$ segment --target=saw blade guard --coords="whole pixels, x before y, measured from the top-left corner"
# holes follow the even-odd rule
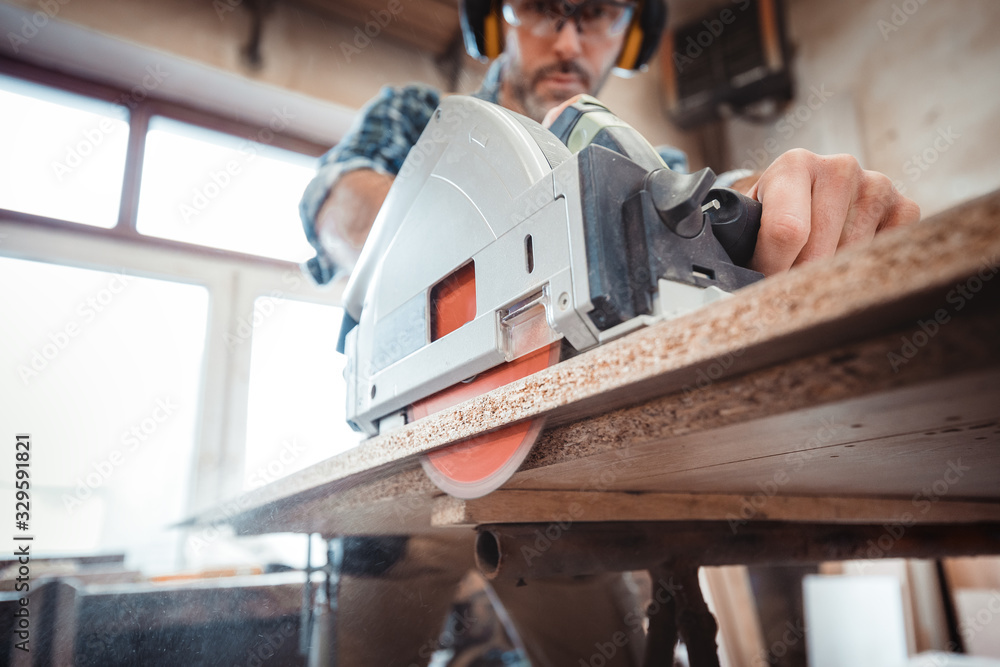
[[[418,400],[561,338],[552,301],[554,288],[565,294],[571,285],[566,219],[573,214],[554,194],[553,170],[570,160],[572,153],[538,123],[476,98],[451,96],[442,103],[404,163],[377,218],[345,294],[346,309],[360,323],[347,337],[348,418],[369,436],[379,433],[379,421],[400,412]],[[450,294],[451,285],[473,285],[471,308],[456,326],[436,327],[438,294]],[[578,330],[587,326],[576,314]]]

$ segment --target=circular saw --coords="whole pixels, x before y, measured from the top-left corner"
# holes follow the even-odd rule
[[[711,169],[685,175],[671,171],[647,142],[595,100],[586,97],[568,108],[549,129],[497,105],[458,95],[445,98],[405,161],[377,217],[343,298],[348,316],[358,323],[345,337],[348,421],[372,437],[501,387],[557,363],[564,345],[581,352],[663,319],[684,314],[761,278],[745,266],[753,252],[761,205],[733,191],[715,188]],[[540,418],[513,424],[428,453],[423,460],[424,470],[444,492],[463,498],[479,497],[499,487],[513,475],[542,431]]]

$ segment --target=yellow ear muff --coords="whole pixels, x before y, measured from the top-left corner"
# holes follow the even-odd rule
[[[629,27],[628,32],[622,47],[616,66],[625,70],[631,70],[635,69],[643,39],[643,31],[638,22],[634,21]]]
[[[486,17],[484,23],[484,35],[485,55],[491,60],[497,58],[501,53],[503,49],[502,42],[502,35],[499,16],[495,11],[491,11]]]

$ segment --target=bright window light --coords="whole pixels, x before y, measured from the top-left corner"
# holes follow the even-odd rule
[[[207,130],[169,119],[153,117],[146,140],[137,224],[138,231],[147,235],[251,254],[299,262],[306,260],[314,254],[303,233],[298,215],[298,202],[316,167],[316,159],[247,139]],[[263,127],[253,139],[267,139],[271,130]]]
[[[345,407],[344,356],[334,350],[343,312],[340,308],[267,296],[256,300],[250,324],[252,328],[252,343],[244,336],[228,337],[230,344],[252,344],[244,488],[256,488],[355,446],[363,437],[346,424]]]
[[[129,130],[127,109],[123,106],[68,93],[5,76],[0,77],[0,208],[106,228],[114,227],[118,218]]]
[[[167,571],[178,567],[181,532],[166,527],[185,518],[193,458],[209,300],[204,287],[0,257],[0,304],[0,310],[14,326],[0,326],[0,356],[4,381],[0,383],[0,433],[31,433],[31,533],[36,536],[32,549],[40,555],[126,552],[127,563],[148,573]],[[0,466],[0,490],[12,494],[14,465]]]

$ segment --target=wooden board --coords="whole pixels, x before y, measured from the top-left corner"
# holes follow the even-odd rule
[[[526,523],[652,521],[726,521],[736,527],[749,520],[804,522],[822,521],[851,524],[875,524],[899,522],[908,515],[907,523],[959,523],[1000,522],[1000,502],[986,502],[943,500],[928,504],[925,512],[915,507],[910,499],[768,495],[762,493],[756,496],[713,494],[534,491],[499,490],[483,498],[465,501],[447,496],[438,497],[434,503],[431,520],[433,525],[454,526],[504,523],[514,516]]]
[[[240,498],[237,503],[199,517],[197,522],[227,521],[243,533],[296,529],[331,533],[385,533],[430,530],[434,491],[417,467],[419,453],[525,418],[547,416],[549,427],[530,457],[505,488],[543,493],[552,491],[689,493],[749,496],[777,486],[773,495],[896,499],[919,510],[924,503],[1000,501],[1000,280],[993,280],[1000,262],[1000,192],[915,226],[879,236],[872,244],[762,282],[688,316],[642,330],[481,397],[395,431]]]

